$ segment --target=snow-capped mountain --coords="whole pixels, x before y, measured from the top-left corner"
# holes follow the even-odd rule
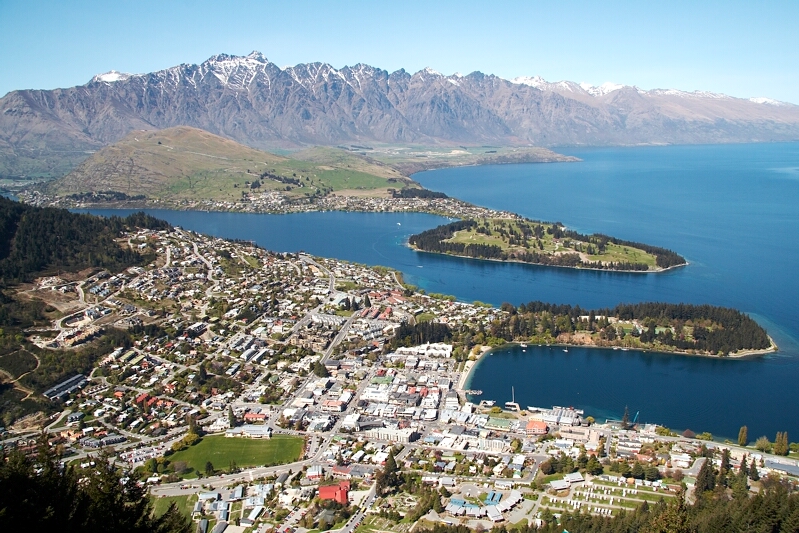
[[[58,174],[84,157],[86,152],[117,141],[134,129],[152,129],[183,125],[197,127],[257,148],[355,142],[489,144],[533,144],[537,145],[744,142],[799,139],[799,107],[764,98],[741,99],[712,93],[638,88],[609,82],[598,86],[568,81],[549,82],[540,77],[522,77],[509,80],[481,73],[445,75],[430,68],[411,74],[402,69],[391,73],[362,63],[337,69],[326,63],[312,63],[280,68],[257,51],[245,56],[218,54],[198,65],[184,64],[152,73],[129,74],[113,71],[93,77],[86,85],[66,89],[13,91],[0,100],[0,175],[24,175],[35,172]]]

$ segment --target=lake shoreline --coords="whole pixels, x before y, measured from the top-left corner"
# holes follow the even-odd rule
[[[585,348],[616,351],[633,351],[637,352],[667,355],[674,355],[722,360],[748,360],[779,352],[779,347],[769,335],[770,345],[767,349],[753,350],[746,350],[723,356],[706,353],[693,353],[679,350],[667,351],[644,348],[629,348],[618,346],[604,346],[566,343],[534,344],[526,347],[573,348]],[[473,374],[479,365],[478,364],[485,356],[497,350],[510,348],[515,346],[520,347],[526,343],[522,341],[513,341],[481,351],[474,360],[468,360],[458,384],[458,390],[462,392],[467,389],[472,380]]]

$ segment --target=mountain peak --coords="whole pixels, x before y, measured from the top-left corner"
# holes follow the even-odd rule
[[[217,54],[212,56],[203,63],[203,65],[224,64],[258,64],[260,65],[269,63],[264,55],[258,51],[254,51],[245,56],[239,56],[222,53],[223,54]]]
[[[625,87],[624,85],[618,84],[611,82],[606,82],[598,86],[592,86],[591,84],[584,82],[579,84],[582,89],[593,96],[603,96],[611,92],[621,89]]]
[[[124,73],[113,70],[102,74],[95,75],[92,79],[91,82],[103,82],[110,83],[118,81],[123,81],[128,79],[133,75],[126,73]]]
[[[748,100],[754,103],[776,106],[791,106],[792,104],[769,98],[765,97],[753,97]]]

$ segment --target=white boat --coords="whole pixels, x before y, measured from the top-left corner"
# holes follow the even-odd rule
[[[516,411],[520,411],[520,407],[518,403],[515,402],[515,389],[512,385],[512,401],[508,402],[505,402],[505,408],[508,410]]]

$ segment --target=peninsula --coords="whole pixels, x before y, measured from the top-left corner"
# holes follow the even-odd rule
[[[617,239],[603,234],[584,235],[568,229],[559,222],[549,223],[535,221],[517,216],[505,218],[483,218],[464,220],[443,225],[410,237],[409,245],[416,250],[482,259],[519,262],[543,265],[634,272],[659,272],[687,264],[686,259],[671,250],[645,244]]]
[[[75,208],[144,208],[284,214],[313,211],[426,212],[460,220],[410,237],[410,244],[417,249],[468,257],[566,267],[641,272],[654,272],[686,264],[686,260],[670,250],[600,235],[583,236],[557,223],[536,222],[514,213],[484,208],[425,188],[406,175],[411,170],[473,164],[572,161],[576,159],[538,148],[459,149],[455,150],[380,148],[350,145],[337,148],[317,147],[285,155],[263,152],[196,128],[177,127],[155,131],[135,131],[120,141],[97,152],[63,178],[31,187],[19,193],[20,200],[36,206]]]

